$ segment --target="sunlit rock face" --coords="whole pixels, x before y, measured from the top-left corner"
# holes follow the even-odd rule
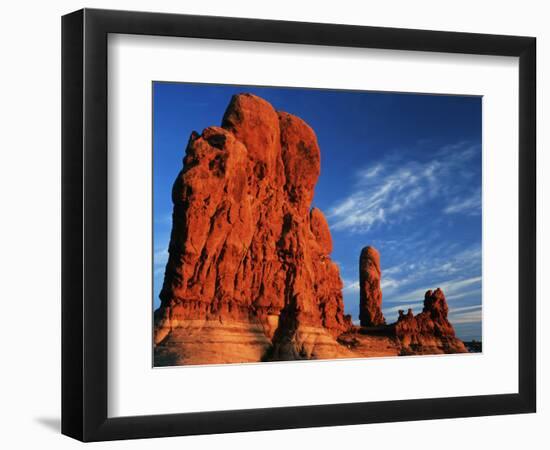
[[[438,288],[434,290],[428,290],[425,295],[423,311],[419,314],[415,316],[410,308],[405,315],[403,311],[399,311],[399,317],[395,327],[395,332],[401,343],[403,354],[426,354],[449,353],[466,353],[467,350],[462,341],[456,338],[454,329],[448,319],[448,306],[443,291]]]
[[[360,257],[359,266],[360,300],[360,320],[361,326],[369,327],[385,325],[385,319],[382,312],[381,268],[380,267],[380,254],[374,247],[368,246],[362,249]]]
[[[333,357],[349,353],[333,339],[351,326],[349,320],[344,318],[342,283],[337,265],[331,261],[332,240],[326,219],[320,210],[310,208],[320,170],[320,152],[314,132],[302,119],[287,113],[278,112],[265,100],[248,93],[233,97],[224,115],[221,127],[209,127],[200,134],[191,133],[182,168],[172,190],[173,223],[160,307],[155,314],[156,362],[160,365],[171,364],[256,361],[263,359],[291,359]],[[197,352],[205,354],[197,359]]]

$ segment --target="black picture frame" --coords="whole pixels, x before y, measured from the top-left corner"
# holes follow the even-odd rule
[[[83,441],[91,441],[311,427],[524,413],[536,412],[536,38],[479,34],[232,18],[84,9],[62,17],[62,433]],[[271,408],[109,418],[107,414],[108,385],[107,376],[107,253],[108,232],[107,223],[107,38],[109,33],[184,37],[299,44],[507,56],[519,57],[519,260],[519,393],[508,394]]]

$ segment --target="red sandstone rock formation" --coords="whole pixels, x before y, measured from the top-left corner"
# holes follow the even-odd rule
[[[374,247],[368,246],[361,251],[359,266],[360,290],[360,320],[361,326],[369,327],[376,326],[385,325],[385,320],[381,310],[382,300],[382,291],[380,285],[381,278],[380,259],[379,253]]]
[[[337,265],[331,261],[332,241],[327,222],[320,209],[310,210],[316,182],[320,172],[320,153],[315,133],[302,119],[276,110],[264,100],[248,93],[234,96],[223,118],[222,127],[209,127],[200,134],[192,132],[186,151],[183,167],[173,186],[173,223],[160,307],[155,313],[155,361],[156,365],[256,361],[263,359],[331,358],[350,355],[334,338],[350,327],[350,321],[343,316],[342,283]]]
[[[407,354],[461,353],[468,352],[462,341],[456,338],[454,329],[447,317],[448,313],[448,306],[443,291],[438,288],[434,291],[428,290],[425,295],[423,312],[415,316],[410,308],[405,315],[403,311],[399,311],[399,317],[395,327],[396,336],[400,339],[403,348],[402,353]]]
[[[362,250],[360,261],[360,279],[361,289],[360,316],[362,327],[353,327],[350,316],[343,316],[342,283],[337,265],[330,259],[332,240],[326,219],[321,211],[310,207],[320,169],[320,153],[314,131],[299,118],[283,112],[276,112],[269,103],[253,95],[243,94],[234,97],[225,113],[221,127],[209,127],[200,134],[193,132],[189,139],[183,166],[173,186],[173,223],[160,307],[155,313],[155,365],[197,364],[350,357],[388,356],[403,354],[451,353],[466,351],[447,319],[447,305],[442,291],[427,292],[423,312],[417,316],[401,313],[397,323],[387,326],[381,311],[382,301],[380,259],[378,252],[370,246]]]

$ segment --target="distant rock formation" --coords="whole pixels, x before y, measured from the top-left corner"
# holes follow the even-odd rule
[[[406,315],[401,309],[395,328],[395,332],[401,343],[403,354],[426,354],[449,353],[466,353],[467,350],[462,341],[456,338],[454,329],[447,317],[448,313],[448,306],[443,291],[437,287],[436,291],[428,290],[425,295],[423,311],[419,314],[415,316],[410,308]]]
[[[379,252],[373,247],[368,246],[363,248],[360,255],[359,268],[360,298],[360,322],[361,326],[370,327],[384,325],[386,323],[381,309],[382,303],[381,277],[380,260]]]
[[[455,332],[447,317],[448,309],[445,297],[441,289],[426,291],[423,312],[415,316],[410,308],[405,315],[404,310],[399,311],[398,321],[389,325],[375,327],[355,327],[339,336],[338,341],[353,352],[356,357],[398,356],[461,353],[468,353],[467,349],[463,342],[455,336]]]
[[[223,118],[222,127],[209,127],[200,134],[193,132],[188,143],[182,169],[172,187],[173,223],[160,307],[155,313],[155,365],[259,361],[265,359],[333,358],[350,355],[348,350],[334,339],[352,325],[350,319],[345,317],[339,268],[331,259],[332,241],[327,222],[320,210],[311,208],[315,185],[320,172],[320,153],[315,133],[302,119],[287,113],[278,112],[265,100],[250,94],[233,96]]]

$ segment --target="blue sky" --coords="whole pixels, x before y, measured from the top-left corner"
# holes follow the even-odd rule
[[[313,205],[321,209],[328,219],[334,243],[332,259],[338,263],[344,283],[344,299],[346,310],[357,322],[359,301],[358,278],[358,260],[362,246],[373,245],[381,252],[383,308],[388,323],[396,320],[399,309],[413,308],[415,313],[421,311],[424,291],[438,287],[444,289],[450,308],[450,319],[461,339],[481,339],[481,97],[410,94],[171,83],[154,83],[153,88],[154,262],[154,308],[158,307],[171,226],[171,187],[181,167],[188,136],[194,130],[200,132],[208,126],[219,125],[232,94],[246,92],[256,94],[270,102],[275,108],[301,117],[316,131],[321,152],[321,173],[316,187]]]

